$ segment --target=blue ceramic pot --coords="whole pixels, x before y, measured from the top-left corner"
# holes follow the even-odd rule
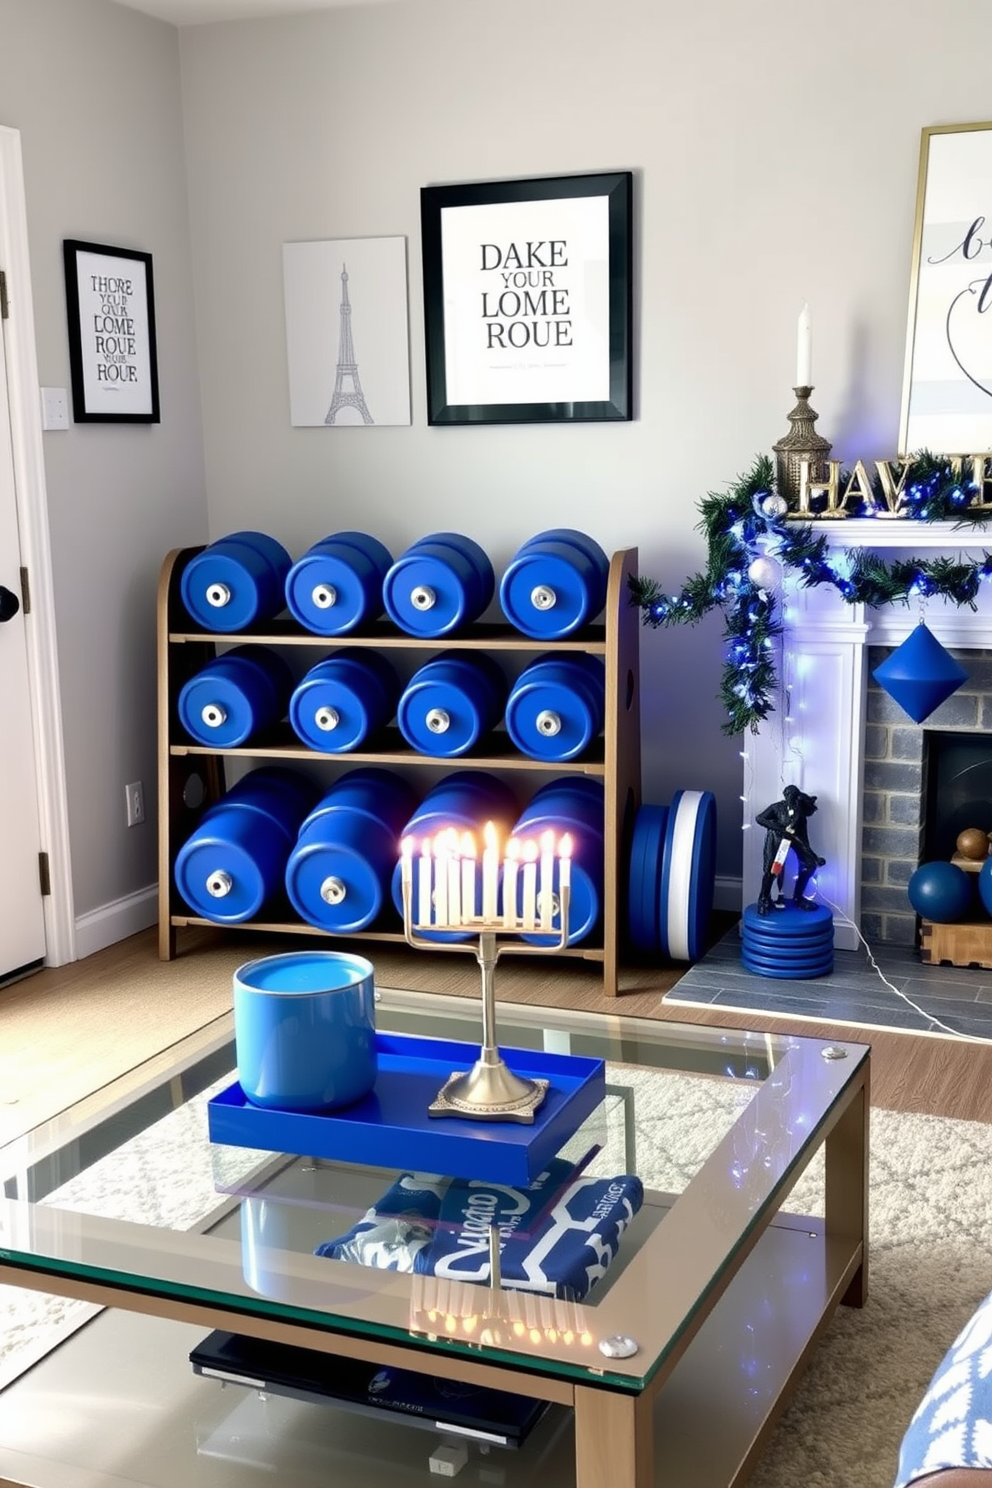
[[[373,1088],[377,1074],[374,1003],[374,971],[371,962],[358,955],[331,951],[304,951],[265,957],[241,966],[233,976],[233,995],[236,1053],[240,1086],[248,1100],[261,1107],[294,1111],[331,1111],[357,1102]]]

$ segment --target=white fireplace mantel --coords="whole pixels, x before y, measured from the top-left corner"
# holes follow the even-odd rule
[[[818,895],[834,909],[836,947],[853,950],[859,943],[861,854],[867,645],[895,646],[905,639],[922,617],[943,645],[954,649],[992,648],[992,584],[983,585],[974,610],[937,599],[874,608],[846,602],[830,584],[804,589],[792,570],[785,575],[780,599],[783,628],[778,657],[778,688],[773,711],[757,732],[743,736],[743,904],[755,902],[760,886],[764,832],[753,824],[756,814],[781,797],[785,784],[795,784],[818,799],[818,811],[809,824],[810,845],[828,862],[817,874]],[[859,548],[877,551],[888,563],[897,558],[946,556],[974,563],[992,550],[992,532],[945,522],[929,524],[909,519],[847,519],[812,524],[825,533],[832,555]]]

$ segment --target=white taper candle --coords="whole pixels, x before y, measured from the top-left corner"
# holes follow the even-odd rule
[[[475,914],[476,892],[476,866],[477,846],[474,838],[470,833],[464,832],[461,839],[462,905],[462,923],[466,924],[470,923]]]
[[[495,922],[497,914],[498,877],[499,855],[496,828],[492,822],[487,822],[483,833],[482,878],[482,911],[484,920],[490,923]]]
[[[810,313],[808,303],[804,303],[798,319],[797,332],[797,355],[796,386],[812,387],[812,342]]]
[[[517,923],[517,899],[518,867],[520,855],[520,846],[516,839],[512,838],[508,841],[503,867],[502,896],[502,920],[504,928],[514,928]]]
[[[448,909],[449,923],[457,925],[462,923],[460,841],[457,831],[453,827],[448,833],[449,862],[448,867]]]
[[[571,867],[571,857],[573,849],[573,841],[571,835],[566,833],[561,838],[558,845],[559,865],[559,900],[561,904],[565,890],[570,889]],[[560,907],[560,919],[561,927],[565,933],[567,945],[568,926],[565,922],[563,911]]]
[[[553,830],[547,830],[540,836],[540,875],[537,905],[541,930],[548,930],[552,928],[553,912],[553,881],[555,838]]]
[[[421,845],[421,854],[418,865],[418,891],[416,911],[414,918],[415,922],[424,925],[430,924],[432,913],[432,844],[430,838],[423,838]]]
[[[570,887],[570,875],[571,859],[573,848],[573,842],[570,834],[564,834],[558,843],[559,865],[559,891]]]
[[[536,929],[536,901],[538,845],[532,841],[524,842],[522,850],[523,865],[522,874],[522,928],[529,930]]]
[[[446,830],[437,835],[434,844],[435,872],[434,879],[434,895],[435,923],[439,925],[448,924],[448,870],[449,850]]]

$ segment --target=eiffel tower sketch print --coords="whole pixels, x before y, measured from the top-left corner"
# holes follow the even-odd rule
[[[282,244],[290,423],[295,427],[322,428],[329,439],[349,429],[367,429],[369,439],[384,427],[411,424],[410,370],[408,324],[406,238],[396,237],[323,239]]]
[[[324,423],[333,426],[341,409],[350,407],[356,409],[367,426],[373,424],[374,420],[369,410],[362,390],[354,348],[352,329],[352,308],[350,303],[348,285],[349,279],[346,264],[342,264],[341,279],[340,327],[335,385],[332,399]]]

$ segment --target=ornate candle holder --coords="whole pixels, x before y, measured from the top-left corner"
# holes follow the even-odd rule
[[[830,442],[816,433],[814,428],[818,415],[810,406],[808,400],[813,390],[812,386],[797,386],[793,390],[798,402],[788,416],[792,428],[789,433],[772,446],[776,456],[776,483],[778,493],[785,497],[793,511],[799,509],[801,493],[801,467],[804,461],[808,463],[808,479],[815,483],[825,477],[827,461],[832,447]]]
[[[527,916],[526,896],[523,915],[517,917],[515,885],[509,898],[504,878],[502,915],[496,915],[495,859],[488,847],[483,862],[483,914],[474,914],[474,878],[467,913],[448,916],[446,893],[441,919],[414,923],[413,900],[412,845],[405,843],[402,860],[402,894],[404,933],[407,943],[417,949],[435,950],[437,945],[422,932],[472,933],[473,941],[455,944],[453,948],[474,953],[481,971],[482,1041],[479,1058],[469,1072],[453,1072],[427,1110],[430,1116],[531,1123],[548,1090],[548,1080],[521,1076],[508,1068],[497,1046],[495,1023],[495,968],[501,952],[508,947],[498,944],[498,936],[521,931],[554,937],[552,943],[526,946],[534,954],[555,954],[564,948],[568,939],[570,890],[567,854],[563,851],[559,861],[559,931],[553,930],[551,906],[545,897],[551,894],[550,876],[541,888],[542,914]],[[425,898],[430,916],[432,905],[431,874],[418,884],[418,906],[422,915]],[[447,874],[447,863],[438,864],[438,873]]]

